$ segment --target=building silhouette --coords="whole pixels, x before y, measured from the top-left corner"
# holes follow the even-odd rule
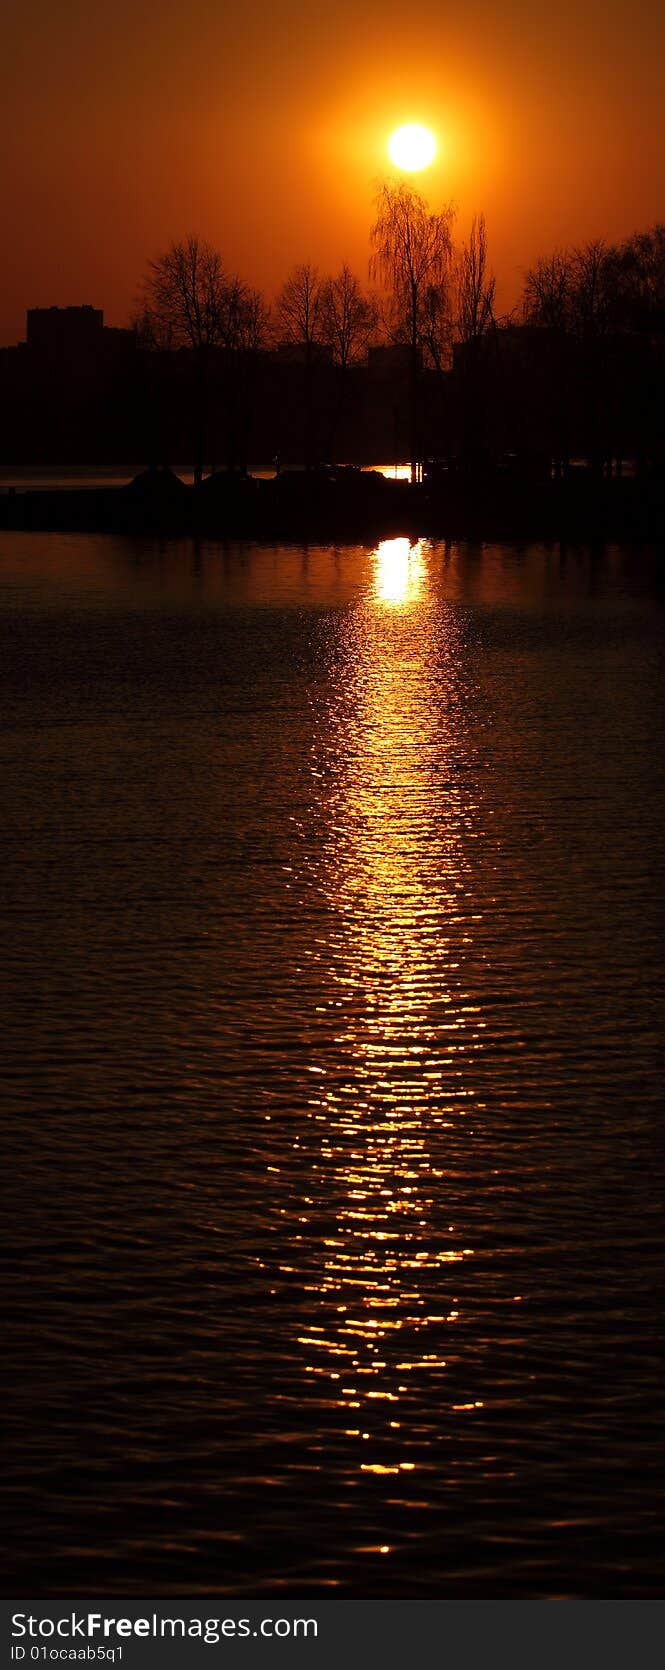
[[[27,309],[26,340],[28,348],[31,352],[53,358],[78,358],[83,355],[98,352],[102,344],[104,332],[104,320],[103,311],[88,304],[78,306],[38,308]]]

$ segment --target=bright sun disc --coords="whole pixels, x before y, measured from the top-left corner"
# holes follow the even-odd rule
[[[399,168],[406,171],[416,171],[424,168],[432,162],[437,150],[436,140],[430,130],[418,124],[408,124],[401,127],[391,135],[388,145],[389,156],[394,164]]]

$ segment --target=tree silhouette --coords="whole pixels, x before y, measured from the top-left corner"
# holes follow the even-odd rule
[[[307,261],[296,266],[285,280],[277,299],[277,316],[278,326],[283,340],[304,347],[306,357],[311,354],[314,345],[321,340],[322,287],[317,268]]]
[[[587,245],[574,249],[571,260],[571,322],[573,330],[584,339],[594,338],[604,333],[609,323],[609,302],[608,287],[609,271],[606,246],[602,240],[594,240]]]
[[[271,330],[271,312],[261,291],[246,286],[241,280],[236,280],[233,308],[231,315],[233,330],[233,341],[227,344],[245,353],[256,353],[268,347]]]
[[[522,314],[525,322],[552,330],[565,331],[570,321],[572,278],[570,255],[567,251],[558,250],[549,256],[539,258],[535,265],[525,275],[522,302]]]
[[[548,393],[562,462],[567,462],[569,436],[577,435],[596,471],[610,466],[614,450],[621,457],[628,392],[636,377],[648,402],[653,384],[651,344],[658,331],[658,313],[643,305],[647,296],[657,294],[660,245],[661,295],[665,303],[665,232],[657,227],[610,248],[600,239],[542,257],[526,275],[522,303],[524,321],[552,335],[552,350]],[[638,347],[639,317],[646,321],[647,351]],[[642,403],[635,391],[633,405]],[[665,314],[665,305],[660,315],[661,327]],[[627,342],[633,349],[627,356]]]
[[[336,362],[343,373],[364,355],[378,319],[378,309],[375,299],[364,294],[359,280],[345,262],[336,276],[326,279],[322,287],[321,310],[322,338],[331,349]]]
[[[260,352],[268,346],[270,335],[270,312],[261,293],[248,287],[242,280],[235,278],[228,282],[221,312],[220,342],[212,357],[212,372],[217,380],[217,398],[224,417],[227,468],[239,468],[245,476],[248,468],[248,447],[251,435],[254,405],[257,397],[257,377]]]
[[[277,324],[282,340],[302,350],[304,379],[303,402],[303,453],[306,470],[311,468],[315,447],[313,423],[313,364],[316,347],[323,342],[322,315],[323,289],[317,268],[308,261],[296,266],[286,279],[277,298]]]
[[[185,239],[172,244],[167,251],[149,262],[143,288],[144,306],[142,320],[144,330],[151,333],[156,344],[168,349],[186,348],[191,351],[194,362],[194,477],[196,486],[200,485],[204,467],[209,376],[212,351],[223,343],[235,307],[234,294],[239,281],[229,279],[224,271],[220,254],[212,245],[192,234]]]
[[[653,227],[632,236],[616,250],[610,252],[613,266],[616,303],[622,328],[656,336],[665,334],[665,223],[656,223]]]
[[[421,336],[422,348],[426,362],[441,376],[449,365],[453,337],[454,319],[451,298],[447,284],[434,283],[426,287],[422,310]]]
[[[424,198],[406,183],[383,182],[376,197],[376,219],[370,230],[371,255],[370,274],[381,281],[388,291],[393,337],[408,344],[410,361],[410,415],[412,476],[416,477],[421,449],[419,427],[419,376],[421,352],[428,339],[428,316],[431,325],[432,292],[443,290],[448,280],[452,255],[452,228],[455,210],[450,204],[437,214],[433,214]]]
[[[191,233],[185,240],[173,243],[166,252],[149,262],[144,291],[147,308],[159,331],[161,340],[173,348],[186,346],[202,353],[217,345],[221,340],[223,319],[228,297],[229,281],[223,269],[220,253],[211,245]]]
[[[330,419],[328,452],[333,455],[335,438],[349,395],[349,369],[363,360],[378,320],[378,309],[375,297],[364,294],[360,281],[345,262],[335,277],[324,279],[321,295],[321,327],[322,339],[330,350],[336,367],[337,393]]]
[[[487,234],[485,215],[473,218],[468,242],[462,245],[456,270],[456,323],[458,338],[464,349],[462,364],[463,372],[463,425],[465,450],[470,456],[482,449],[485,439],[483,429],[486,399],[485,375],[488,370],[486,359],[487,338],[495,323],[494,309],[496,280],[489,268]]]
[[[496,279],[489,269],[487,235],[485,215],[473,218],[468,244],[462,245],[457,268],[457,323],[459,339],[466,344],[478,344],[494,324],[494,310]]]

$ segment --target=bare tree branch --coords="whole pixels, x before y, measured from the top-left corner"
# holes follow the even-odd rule
[[[378,312],[376,300],[363,294],[359,280],[345,262],[336,277],[325,280],[322,287],[321,308],[321,331],[323,340],[331,347],[335,359],[343,372],[365,353],[372,333],[376,327]]]
[[[380,187],[376,200],[377,216],[370,232],[371,248],[370,275],[384,284],[390,294],[394,318],[393,329],[398,329],[410,344],[415,356],[421,343],[425,304],[434,287],[441,287],[448,278],[452,257],[452,228],[456,212],[450,204],[437,214],[431,213],[425,200],[411,187],[403,183],[397,186],[387,182]]]
[[[460,340],[465,343],[476,343],[485,335],[494,323],[494,306],[496,281],[488,266],[487,231],[485,217],[482,213],[473,220],[468,244],[462,246],[457,271],[457,326]]]
[[[321,322],[322,288],[317,268],[308,262],[296,266],[286,280],[277,299],[277,320],[284,340],[296,344],[303,344],[307,354],[315,343],[321,340]]]

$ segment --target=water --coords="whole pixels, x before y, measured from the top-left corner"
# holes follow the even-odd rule
[[[4,1407],[10,1436],[5,1584],[13,1592],[508,1596],[661,1594],[662,1149],[659,1098],[663,896],[662,599],[655,553],[384,543],[376,549],[277,549],[7,533],[0,537],[2,880],[5,1177],[12,1187],[10,1312],[15,1341]]]

